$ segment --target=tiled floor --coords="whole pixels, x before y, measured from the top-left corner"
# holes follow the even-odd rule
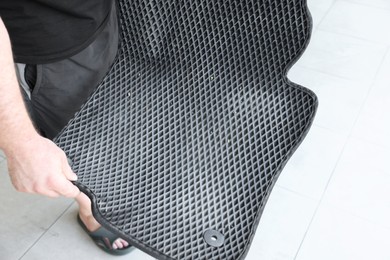
[[[296,259],[301,260],[343,260],[390,259],[390,56],[390,0],[308,0],[314,21],[314,29],[311,43],[303,56],[290,72],[289,78],[315,91],[319,97],[320,105],[314,124],[306,139],[286,166],[268,202],[247,259],[252,260]],[[107,259],[111,258],[96,248],[75,222],[77,209],[72,201],[67,199],[51,199],[18,193],[13,190],[7,174],[5,157],[0,154],[0,259],[10,260],[17,259],[28,260],[65,259]],[[137,250],[129,255],[115,258],[144,260],[152,258]]]

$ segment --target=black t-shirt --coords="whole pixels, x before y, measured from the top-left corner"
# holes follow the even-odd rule
[[[0,0],[0,15],[7,29],[10,36],[15,62],[31,64],[36,64],[52,62],[69,57],[77,53],[89,45],[104,26],[108,18],[112,4],[114,0]]]

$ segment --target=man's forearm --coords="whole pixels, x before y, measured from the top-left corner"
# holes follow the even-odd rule
[[[22,98],[16,77],[11,48],[8,34],[3,23],[0,18],[0,129],[0,148],[3,149],[7,157],[9,174],[14,187],[19,191],[40,194],[53,197],[62,195],[68,197],[77,197],[80,193],[78,188],[72,184],[69,180],[76,180],[77,176],[74,174],[67,161],[65,153],[52,142],[40,136],[34,128],[32,123],[29,117]]]
[[[20,91],[16,77],[9,37],[4,25],[0,18],[0,94],[1,92],[0,101],[0,148],[4,150],[6,153],[11,152],[20,144],[28,140],[33,135],[38,135],[35,130],[26,110]]]

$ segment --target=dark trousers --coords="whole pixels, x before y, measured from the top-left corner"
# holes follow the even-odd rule
[[[34,123],[44,136],[53,139],[63,128],[86,101],[101,81],[114,61],[117,53],[119,37],[116,9],[114,4],[109,20],[102,31],[90,45],[77,54],[66,59],[57,62],[46,64],[28,64],[24,66],[24,73],[18,73],[23,75],[29,92],[23,91],[25,101],[31,117]]]

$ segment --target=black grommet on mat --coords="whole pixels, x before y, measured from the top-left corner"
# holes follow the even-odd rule
[[[204,239],[207,244],[214,247],[220,247],[224,244],[225,238],[223,234],[216,230],[213,230],[211,229],[204,232]]]

